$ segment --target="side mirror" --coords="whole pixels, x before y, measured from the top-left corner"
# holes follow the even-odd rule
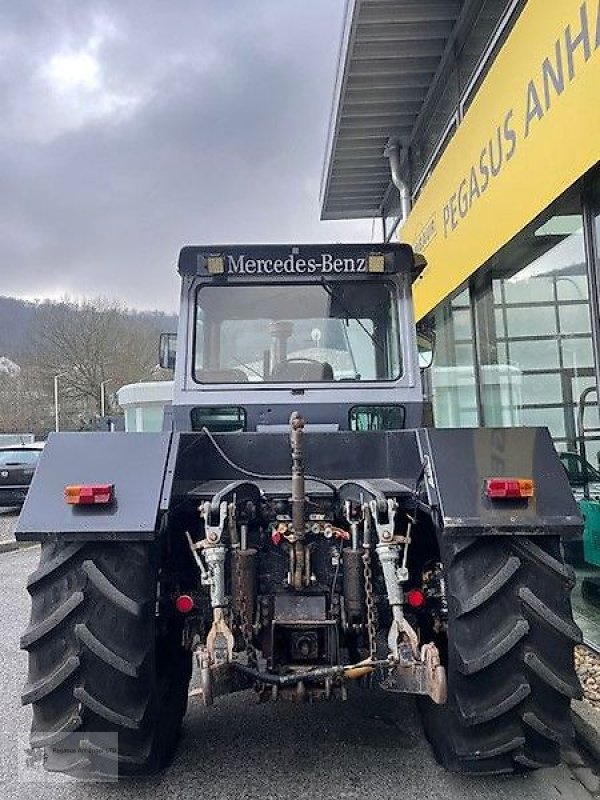
[[[435,332],[432,328],[417,327],[417,342],[419,365],[419,369],[427,369],[432,365],[435,352]]]
[[[175,370],[177,341],[177,334],[173,333],[161,333],[159,340],[159,364],[163,369]]]

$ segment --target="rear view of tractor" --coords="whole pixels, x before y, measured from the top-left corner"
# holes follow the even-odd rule
[[[31,621],[21,640],[29,656],[29,673],[22,700],[33,705],[32,746],[45,748],[46,768],[80,776],[144,774],[165,766],[175,750],[189,695],[209,706],[228,693],[253,689],[261,701],[344,700],[352,681],[419,696],[426,733],[440,762],[453,771],[480,774],[529,769],[558,763],[560,745],[571,736],[569,701],[580,694],[571,652],[580,635],[571,615],[572,570],[563,561],[561,538],[579,534],[580,519],[562,467],[545,428],[440,430],[422,427],[422,387],[410,289],[423,264],[406,245],[250,246],[184,247],[178,260],[182,283],[179,333],[162,339],[162,364],[175,368],[173,404],[166,410],[163,434],[58,434],[49,438],[19,522],[18,539],[42,541],[40,566],[30,577]]]

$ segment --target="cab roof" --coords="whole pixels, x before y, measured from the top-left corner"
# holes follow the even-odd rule
[[[311,277],[350,275],[356,276],[378,274],[409,273],[413,281],[426,265],[424,259],[414,253],[410,245],[399,243],[376,244],[372,243],[353,244],[302,244],[292,245],[272,244],[250,245],[192,245],[183,247],[179,255],[178,270],[181,275],[206,276],[217,278],[238,277],[265,277],[269,278],[302,277]]]

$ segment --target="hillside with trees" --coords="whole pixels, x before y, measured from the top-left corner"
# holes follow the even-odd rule
[[[139,312],[128,309],[113,301],[102,299],[75,301],[67,298],[59,302],[30,303],[12,298],[0,297],[0,357],[2,364],[0,371],[0,432],[28,431],[43,436],[54,427],[54,379],[58,374],[61,429],[79,430],[93,427],[101,411],[101,393],[104,385],[107,411],[115,411],[114,392],[124,384],[146,380],[158,380],[168,377],[157,365],[159,332],[176,330],[177,317],[159,312]]]

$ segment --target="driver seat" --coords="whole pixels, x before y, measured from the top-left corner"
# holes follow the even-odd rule
[[[271,380],[275,382],[308,382],[331,381],[335,380],[332,366],[328,362],[306,361],[284,361],[274,367],[271,373]]]

